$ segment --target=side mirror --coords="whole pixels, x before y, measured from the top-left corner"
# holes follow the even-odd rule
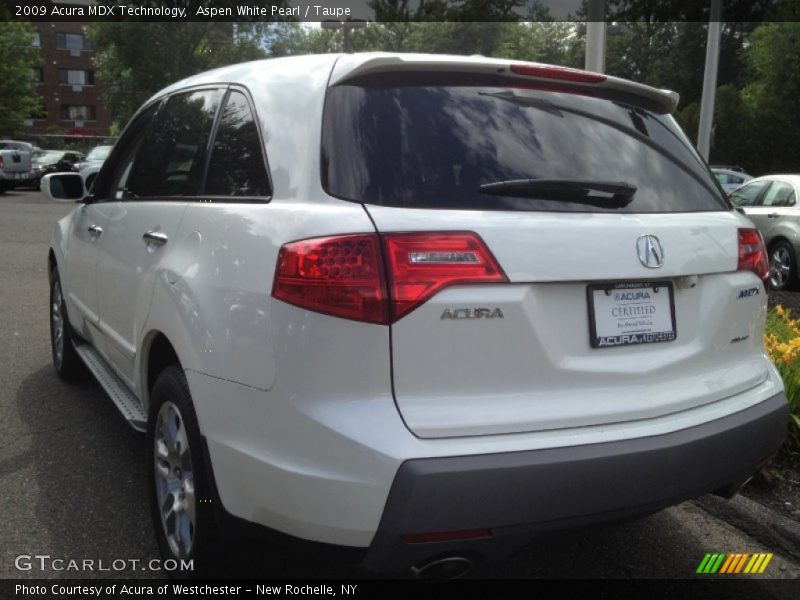
[[[79,173],[55,173],[46,175],[42,178],[41,187],[42,192],[51,200],[64,201],[80,201],[87,195],[84,186],[83,179]]]

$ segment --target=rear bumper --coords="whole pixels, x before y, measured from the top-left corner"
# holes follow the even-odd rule
[[[365,566],[377,570],[396,570],[443,554],[477,554],[487,559],[501,556],[525,544],[533,536],[550,531],[629,518],[648,513],[712,491],[735,488],[754,474],[763,460],[780,447],[786,434],[788,407],[785,395],[780,393],[755,406],[720,419],[664,435],[621,441],[552,449],[441,458],[417,459],[404,462],[396,475],[377,532],[365,559]],[[492,537],[460,542],[406,543],[401,537],[409,534],[462,531],[489,528]]]
[[[0,172],[0,182],[7,186],[23,186],[28,185],[35,181],[36,177],[33,171],[27,172]]]

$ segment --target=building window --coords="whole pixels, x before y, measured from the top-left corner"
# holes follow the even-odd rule
[[[37,47],[41,47],[41,36],[40,32],[36,32],[32,35],[34,35],[34,37],[32,41],[32,46]]]
[[[67,33],[57,33],[57,48],[61,49],[83,51],[92,51],[92,44],[88,37],[83,34]]]
[[[96,120],[96,107],[88,105],[61,105],[61,120],[69,120],[92,121]]]
[[[90,70],[66,69],[59,69],[59,84],[76,85],[94,85],[94,72]]]
[[[44,83],[44,73],[43,68],[39,67],[34,67],[36,68],[32,68],[32,73],[34,81],[38,83]]]

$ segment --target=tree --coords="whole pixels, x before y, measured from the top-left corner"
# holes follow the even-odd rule
[[[15,134],[22,126],[24,119],[41,110],[41,102],[37,94],[33,72],[38,56],[38,49],[32,46],[34,34],[30,24],[22,22],[0,22],[0,95],[0,133],[7,135]]]
[[[797,172],[800,159],[797,141],[800,137],[800,56],[800,22],[772,22],[760,25],[749,38],[750,45],[747,55],[751,81],[742,90],[742,99],[750,114],[752,125],[750,133],[759,170],[765,172]]]
[[[265,52],[260,46],[260,36],[250,35],[250,30],[239,25],[221,22],[102,22],[91,25],[86,29],[97,50],[94,61],[98,77],[106,86],[105,99],[117,121],[124,124],[147,98],[167,85],[189,76],[215,67],[265,57]]]

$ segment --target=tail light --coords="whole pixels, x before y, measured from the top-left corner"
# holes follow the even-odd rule
[[[4,166],[4,159],[1,155],[0,157],[0,168],[1,170]]]
[[[403,317],[442,289],[450,285],[508,281],[505,274],[478,235],[471,232],[428,233],[359,234],[301,240],[284,245],[279,252],[272,295],[286,302],[309,310],[365,322],[389,324]]]
[[[400,319],[445,287],[452,285],[508,281],[505,275],[479,236],[471,232],[447,233],[416,233],[386,234],[384,238],[387,255],[386,259],[390,277],[389,286],[392,303],[393,321]]]
[[[284,245],[279,252],[272,295],[288,303],[314,311],[355,320],[385,324],[387,320],[386,286],[383,271],[379,240],[376,234],[367,234],[319,238],[299,241]]]
[[[738,270],[746,270],[751,271],[757,275],[762,281],[766,290],[769,289],[770,266],[768,256],[764,242],[760,232],[756,229],[738,229]]]

